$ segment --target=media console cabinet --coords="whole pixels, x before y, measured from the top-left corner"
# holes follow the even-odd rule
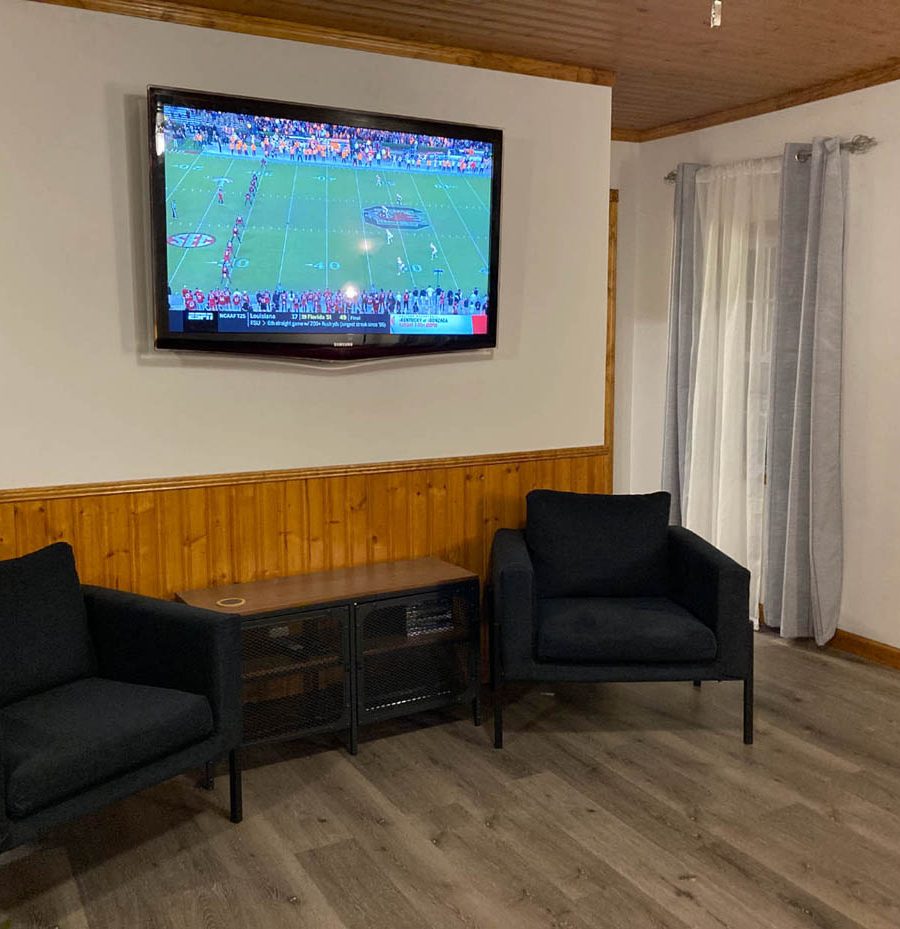
[[[290,739],[328,731],[348,730],[350,753],[357,753],[359,724],[471,701],[475,724],[480,725],[480,636],[479,581],[476,574],[433,557],[357,567],[176,593],[176,598],[191,605],[232,615],[242,625],[244,745],[273,740]]]

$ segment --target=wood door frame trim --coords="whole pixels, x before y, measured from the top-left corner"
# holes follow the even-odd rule
[[[604,446],[607,450],[610,458],[609,471],[611,486],[614,479],[614,456],[615,380],[616,321],[618,230],[618,213],[619,189],[610,189],[609,194],[608,262],[607,273],[607,311],[604,410]]]
[[[234,12],[215,11],[187,3],[177,3],[170,0],[31,0],[35,2],[199,27],[389,55],[602,86],[614,86],[616,73],[612,70],[508,54],[377,35]]]

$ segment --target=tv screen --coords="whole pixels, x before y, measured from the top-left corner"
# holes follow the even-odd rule
[[[151,87],[148,92],[157,348],[282,355],[337,360],[488,348],[496,345],[501,144],[503,134],[496,129],[205,93]]]

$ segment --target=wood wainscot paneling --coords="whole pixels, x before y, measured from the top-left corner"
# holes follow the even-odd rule
[[[607,446],[587,447],[354,466],[0,491],[0,558],[14,557],[61,539],[73,544],[82,581],[168,598],[176,591],[398,559],[434,555],[485,576],[492,537],[498,528],[523,524],[525,493],[539,487],[586,492],[611,491],[611,458]]]

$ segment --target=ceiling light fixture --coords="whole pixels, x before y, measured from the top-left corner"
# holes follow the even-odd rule
[[[721,26],[722,20],[722,4],[723,0],[712,0],[710,15],[710,28],[717,28]]]

